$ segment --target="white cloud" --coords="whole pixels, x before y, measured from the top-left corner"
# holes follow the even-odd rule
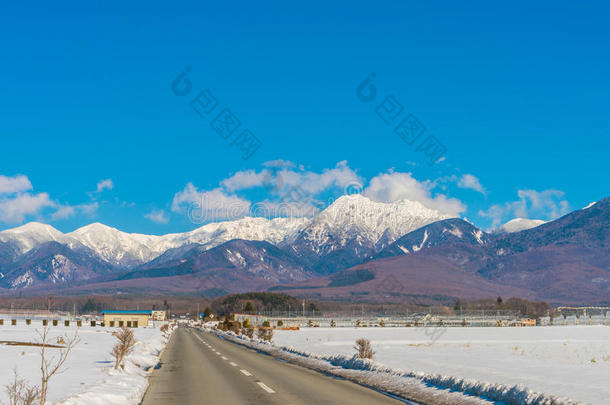
[[[207,191],[199,191],[192,183],[188,183],[185,188],[174,195],[171,209],[175,212],[186,212],[192,222],[197,223],[202,223],[213,220],[222,219],[233,219],[242,217],[248,214],[250,209],[250,202],[235,195],[229,195],[219,188]]]
[[[492,227],[495,228],[511,219],[519,218],[530,219],[531,217],[542,218],[549,220],[555,219],[569,212],[569,202],[564,198],[565,194],[563,191],[550,189],[541,191],[531,190],[518,190],[518,200],[501,204],[494,204],[484,211],[479,211],[479,215],[492,219]]]
[[[99,207],[99,205],[96,201],[91,203],[85,204],[81,204],[76,206],[77,209],[84,214],[91,216],[95,215],[96,214]]]
[[[481,184],[478,178],[473,175],[469,174],[464,174],[459,180],[457,184],[459,188],[471,189],[476,191],[482,194],[486,194],[485,190]]]
[[[72,206],[68,205],[55,204],[56,209],[51,215],[51,220],[61,220],[69,218],[78,214],[82,214],[90,216],[94,216],[97,212],[99,205],[97,202],[91,202],[93,203],[81,204]]]
[[[52,220],[60,220],[68,218],[78,214],[94,215],[99,207],[97,202],[75,205],[62,204],[50,198],[49,193],[36,193],[29,191],[34,188],[26,175],[19,175],[12,177],[0,175],[0,222],[10,224],[18,224],[24,222],[26,218],[31,216],[38,217],[42,220],[47,216]],[[112,187],[111,182],[104,181],[98,184],[98,188],[105,188]]]
[[[53,213],[51,215],[52,220],[59,220],[66,219],[75,215],[76,211],[74,207],[70,206],[61,206]]]
[[[52,207],[56,205],[53,201],[51,201],[47,193],[40,193],[36,194],[26,193],[18,193],[18,194],[9,198],[4,198],[0,199],[0,222],[11,224],[15,224],[22,223],[26,217],[26,216],[39,214],[41,210],[48,207]]]
[[[0,175],[0,194],[9,194],[27,191],[33,188],[31,183],[27,176],[23,175],[19,175],[12,177]]]
[[[272,167],[279,168],[277,167],[286,168],[293,168],[298,166],[294,163],[290,161],[281,159],[275,159],[277,160],[273,160],[262,163],[264,167]]]
[[[471,174],[466,174],[459,176],[454,174],[451,175],[440,177],[429,183],[434,187],[439,187],[444,190],[448,188],[445,185],[445,183],[455,183],[459,188],[466,189],[470,189],[478,192],[486,196],[486,191],[482,185],[477,177]]]
[[[307,200],[300,202],[281,202],[265,200],[252,205],[250,211],[252,217],[263,217],[271,219],[278,217],[293,217],[297,218],[304,217],[312,217],[323,209],[325,208],[321,202],[318,206],[315,201]]]
[[[145,217],[150,220],[156,223],[162,224],[166,224],[170,221],[164,210],[153,210],[149,213],[145,214]]]
[[[330,169],[323,169],[320,173],[312,171],[296,170],[284,168],[273,173],[268,183],[271,183],[278,193],[293,189],[298,188],[301,193],[312,196],[328,190],[335,189],[343,190],[349,186],[357,183],[362,184],[363,180],[355,171],[350,168],[346,161],[342,161],[337,163],[335,167]]]
[[[453,216],[457,216],[466,210],[466,206],[459,200],[439,193],[433,195],[432,191],[436,185],[434,182],[426,181],[421,182],[412,177],[412,173],[391,172],[380,174],[371,179],[363,194],[368,197],[374,200],[384,202],[393,202],[405,199],[422,203],[426,207],[438,210],[442,213]]]
[[[449,181],[459,183],[459,187],[475,189],[480,192],[485,191],[474,175],[466,175],[461,178],[453,176],[433,181],[418,181],[409,173],[390,172],[381,174],[371,179],[367,187],[363,192],[363,185],[366,181],[344,161],[338,162],[335,167],[316,171],[306,170],[301,166],[283,159],[263,163],[265,167],[261,171],[253,170],[240,171],[220,182],[220,187],[210,190],[198,190],[191,182],[175,195],[171,209],[175,212],[189,211],[189,216],[193,217],[192,210],[198,212],[202,222],[217,219],[227,219],[247,215],[268,217],[287,216],[312,216],[326,207],[319,200],[325,200],[338,192],[342,194],[360,193],[377,201],[390,202],[406,199],[419,202],[427,207],[455,217],[459,216],[467,208],[463,202],[455,198],[451,198],[438,189],[443,187],[441,183]],[[267,189],[261,202],[253,204],[235,194],[243,190],[257,189]]]
[[[102,180],[97,183],[97,187],[95,193],[100,193],[105,190],[111,190],[114,188],[114,184],[112,179],[104,179],[106,180]]]
[[[333,189],[338,189],[342,191],[353,184],[362,184],[364,180],[353,170],[349,167],[346,161],[338,162],[334,168],[324,169],[320,172],[307,171],[291,162],[282,160],[276,160],[264,163],[267,168],[260,171],[249,170],[237,172],[229,178],[221,181],[221,185],[227,192],[265,187],[271,192],[280,195],[297,192],[302,195],[299,199],[310,199],[322,192]]]
[[[225,189],[231,192],[238,190],[248,189],[256,187],[262,187],[269,178],[271,172],[268,170],[263,170],[259,172],[252,170],[248,170],[246,171],[239,171],[229,178],[222,181],[221,184]]]

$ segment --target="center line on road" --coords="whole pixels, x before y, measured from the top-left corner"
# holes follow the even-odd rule
[[[251,376],[253,375],[246,370],[241,369],[240,372],[246,376]]]
[[[234,367],[238,366],[237,365],[236,363],[232,362],[229,363],[229,364]]]
[[[224,356],[222,356],[223,361],[224,360],[228,360],[228,358]]]
[[[264,390],[269,393],[275,393],[275,391],[266,385],[262,382],[258,382],[257,384]]]

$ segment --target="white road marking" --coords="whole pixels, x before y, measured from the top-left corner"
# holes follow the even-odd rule
[[[228,358],[224,356],[222,356],[223,361],[224,360],[228,360]]]
[[[264,390],[270,394],[275,393],[275,391],[266,385],[262,382],[261,382],[256,383]]]
[[[233,362],[229,362],[230,365],[234,367],[238,366],[237,365],[237,364]]]
[[[246,376],[251,376],[253,375],[246,370],[241,369],[240,372]]]
[[[221,353],[220,352],[216,352],[217,355],[221,355]]]

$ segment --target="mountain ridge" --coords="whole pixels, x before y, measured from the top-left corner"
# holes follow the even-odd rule
[[[162,291],[174,293],[201,292],[210,294],[285,287],[304,296],[310,293],[346,298],[362,299],[380,287],[375,283],[394,279],[404,287],[406,295],[436,294],[450,298],[452,294],[513,293],[554,302],[606,302],[610,289],[610,197],[557,219],[537,226],[511,233],[485,232],[465,220],[458,218],[438,218],[438,212],[424,211],[427,215],[399,215],[410,204],[381,205],[364,198],[349,196],[317,218],[301,220],[252,218],[206,225],[188,233],[165,236],[135,235],[142,244],[150,237],[166,250],[147,262],[128,266],[114,264],[86,245],[101,246],[86,238],[70,239],[70,245],[57,242],[64,237],[51,227],[35,222],[0,234],[0,289],[24,289],[40,293],[50,288],[59,291],[135,292]],[[101,240],[120,241],[125,234],[101,224],[92,224],[76,233],[84,235],[99,231]],[[24,247],[50,238],[25,254],[19,253]],[[274,242],[232,238],[240,235],[269,239]],[[118,238],[103,238],[107,231]],[[485,286],[478,293],[477,286]]]

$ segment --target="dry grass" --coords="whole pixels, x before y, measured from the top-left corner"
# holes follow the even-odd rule
[[[259,328],[257,331],[257,337],[260,339],[270,342],[272,341],[274,332],[273,329],[269,328]]]

